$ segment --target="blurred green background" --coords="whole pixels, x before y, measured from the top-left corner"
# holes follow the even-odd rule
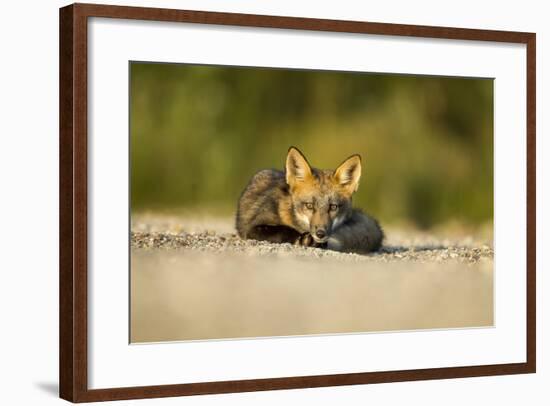
[[[379,218],[383,224],[405,223],[424,228],[452,222],[476,226],[493,220],[493,81],[488,79],[457,78],[280,69],[135,63],[131,64],[130,124],[131,128],[131,207],[133,211],[165,211],[178,210],[219,215],[234,215],[239,195],[253,174],[263,168],[283,168],[287,149],[291,144],[300,148],[314,167],[334,168],[349,155],[359,152],[363,159],[363,176],[353,203]]]

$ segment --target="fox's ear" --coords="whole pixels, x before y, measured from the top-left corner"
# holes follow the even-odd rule
[[[286,160],[286,182],[291,186],[295,185],[297,181],[298,182],[302,181],[306,181],[310,179],[312,175],[311,167],[302,153],[295,147],[291,147],[288,152]]]
[[[361,174],[361,157],[358,155],[353,155],[344,161],[335,171],[333,177],[336,182],[348,193],[351,194],[357,191]]]

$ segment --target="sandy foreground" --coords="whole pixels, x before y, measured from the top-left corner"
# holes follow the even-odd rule
[[[347,254],[327,250],[243,240],[235,236],[232,219],[189,219],[177,217],[144,215],[132,217],[131,282],[131,342],[148,342],[321,334],[332,334],[404,330],[485,327],[493,325],[493,242],[468,235],[441,236],[407,230],[386,230],[387,238],[382,252],[368,255]]]

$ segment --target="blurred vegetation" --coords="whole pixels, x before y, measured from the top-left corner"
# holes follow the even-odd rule
[[[475,225],[491,221],[493,214],[493,81],[489,79],[458,78],[278,69],[132,63],[130,108],[131,140],[131,210],[154,210],[181,209],[222,214],[233,214],[240,193],[254,172],[264,168],[283,168],[288,146],[294,145],[301,149],[314,167],[334,168],[350,154],[359,153],[363,158],[363,175],[354,202],[386,223],[406,222],[424,228],[452,221]]]

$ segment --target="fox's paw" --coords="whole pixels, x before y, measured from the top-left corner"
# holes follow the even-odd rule
[[[303,246],[307,247],[311,247],[315,243],[312,236],[308,233],[303,233],[305,234],[300,235],[295,242],[295,245]]]
[[[305,233],[300,236],[299,236],[295,242],[295,245],[298,245],[306,247],[321,248],[325,248],[327,247],[327,243],[316,243],[310,233]]]

